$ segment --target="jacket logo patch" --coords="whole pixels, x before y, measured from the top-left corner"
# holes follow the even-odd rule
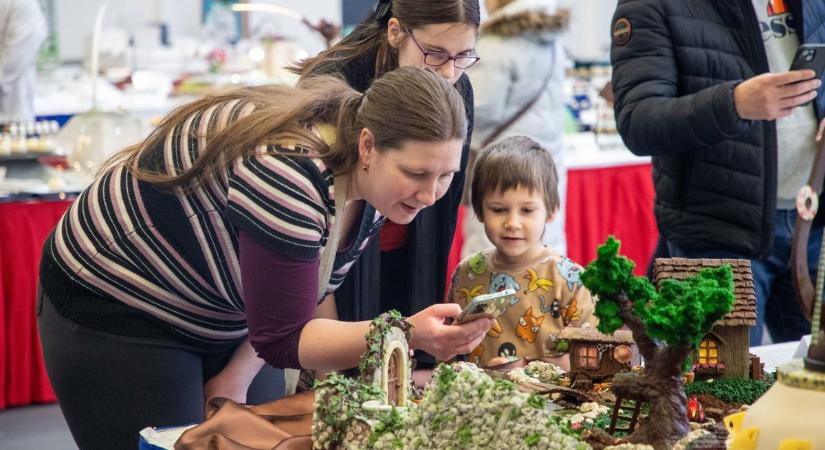
[[[618,46],[623,46],[627,44],[630,39],[632,27],[628,19],[624,18],[619,18],[621,19],[616,20],[613,26],[612,35],[612,39],[614,44]]]

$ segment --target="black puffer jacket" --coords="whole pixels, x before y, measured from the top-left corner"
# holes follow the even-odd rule
[[[611,51],[616,118],[619,130],[627,146],[637,155],[653,155],[654,181],[656,190],[655,213],[660,231],[665,238],[683,248],[728,250],[750,257],[763,257],[772,246],[777,184],[776,128],[774,122],[741,120],[736,113],[732,92],[739,82],[770,70],[752,0],[620,0],[613,19],[613,45]],[[825,0],[784,0],[795,16],[801,43],[825,43]],[[825,93],[821,87],[813,106],[817,119],[821,120],[825,106]],[[822,222],[823,213],[816,220]]]

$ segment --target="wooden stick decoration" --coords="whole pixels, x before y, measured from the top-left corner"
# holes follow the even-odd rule
[[[811,321],[813,313],[815,300],[822,301],[821,297],[816,297],[814,286],[809,271],[808,254],[807,250],[812,224],[817,212],[819,198],[825,177],[825,140],[823,140],[815,157],[808,183],[800,191],[797,197],[797,208],[799,216],[796,222],[792,243],[791,262],[791,267],[797,299],[805,317]],[[816,327],[825,328],[823,321],[825,316],[820,315],[820,322]]]

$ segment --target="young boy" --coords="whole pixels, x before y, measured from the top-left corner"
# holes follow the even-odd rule
[[[579,280],[581,266],[541,243],[545,224],[552,221],[560,205],[557,174],[551,154],[530,138],[516,135],[491,145],[481,152],[476,162],[471,188],[471,199],[474,210],[494,248],[477,253],[462,261],[453,274],[448,300],[464,307],[475,296],[511,288],[515,289],[519,300],[498,318],[497,323],[480,344],[470,355],[470,361],[482,366],[497,365],[519,357],[552,357],[557,364],[568,370],[569,360],[555,351],[556,338],[563,327],[596,327],[597,319],[593,315],[594,301]]]

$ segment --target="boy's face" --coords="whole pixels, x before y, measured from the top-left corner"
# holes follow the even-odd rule
[[[498,251],[498,256],[501,262],[508,264],[525,264],[530,262],[541,254],[543,247],[541,240],[545,224],[552,221],[555,211],[551,213],[547,210],[541,191],[519,186],[502,192],[498,190],[485,194],[482,204],[483,214],[482,221],[484,225],[486,234]]]

